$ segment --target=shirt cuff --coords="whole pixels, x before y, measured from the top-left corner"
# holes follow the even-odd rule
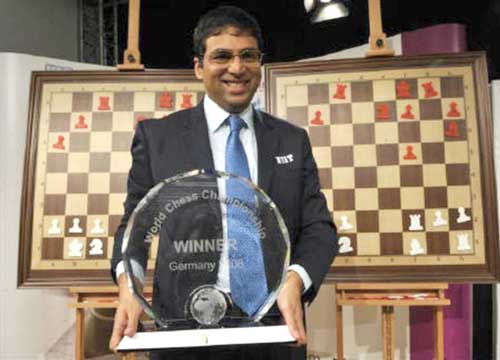
[[[289,266],[288,270],[294,271],[295,272],[301,277],[303,284],[303,293],[304,293],[311,287],[312,283],[312,281],[306,270],[300,265],[296,264],[294,264]]]
[[[131,264],[133,273],[136,278],[140,283],[144,285],[144,280],[145,276],[144,274],[144,270],[140,264],[136,261],[133,259],[131,259]],[[125,268],[123,262],[124,261],[120,261],[116,267],[115,269],[116,279],[118,280],[121,274],[125,273]]]

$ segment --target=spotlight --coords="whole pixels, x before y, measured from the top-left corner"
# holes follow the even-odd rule
[[[347,0],[304,0],[304,6],[308,14],[310,14],[310,21],[313,23],[317,23],[329,20],[345,17],[349,15],[349,10],[347,6]]]

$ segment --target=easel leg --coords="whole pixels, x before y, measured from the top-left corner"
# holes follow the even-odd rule
[[[336,320],[337,342],[337,359],[339,360],[343,360],[344,358],[343,345],[343,319],[342,306],[337,305],[336,308]]]
[[[84,360],[84,313],[85,309],[81,308],[77,308],[76,311],[76,330],[75,359],[78,360]]]
[[[382,306],[382,325],[383,347],[383,360],[394,360],[394,306]]]
[[[443,306],[434,306],[435,326],[435,356],[436,360],[444,360],[444,333]]]

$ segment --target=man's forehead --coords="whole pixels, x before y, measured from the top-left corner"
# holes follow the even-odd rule
[[[207,37],[207,40],[212,37],[218,36],[226,34],[237,37],[252,37],[256,39],[254,40],[257,40],[252,34],[250,30],[246,29],[242,29],[234,26],[226,26],[215,30],[211,35]]]

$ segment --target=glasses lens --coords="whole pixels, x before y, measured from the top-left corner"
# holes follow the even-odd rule
[[[240,57],[243,62],[244,62],[253,64],[258,63],[261,61],[261,53],[259,50],[253,49],[246,49],[242,51],[241,50]]]
[[[221,50],[213,52],[210,56],[210,61],[219,64],[226,64],[230,62],[233,57],[233,56],[232,52],[228,51]]]

